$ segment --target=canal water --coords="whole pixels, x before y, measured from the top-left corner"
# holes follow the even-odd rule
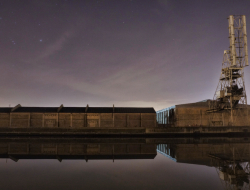
[[[250,139],[246,138],[187,138],[135,139],[136,138],[124,139],[115,138],[109,139],[93,139],[69,138],[65,139],[31,138],[2,138],[0,141],[0,185],[1,189],[32,189],[36,190],[49,189],[58,189],[62,190],[71,189],[119,189],[123,190],[132,189],[201,189],[205,190],[226,189],[249,189],[249,172],[250,150]]]

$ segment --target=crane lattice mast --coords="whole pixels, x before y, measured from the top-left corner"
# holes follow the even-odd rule
[[[233,115],[238,115],[233,113],[233,111],[241,109],[246,108],[247,103],[247,99],[245,87],[244,74],[244,69],[248,64],[247,34],[246,29],[246,19],[245,15],[230,15],[228,19],[229,29],[229,39],[230,43],[229,50],[224,51],[222,67],[221,73],[218,85],[214,95],[213,101],[210,102],[209,108],[208,112],[212,113],[220,111],[230,111],[230,122],[233,126]]]

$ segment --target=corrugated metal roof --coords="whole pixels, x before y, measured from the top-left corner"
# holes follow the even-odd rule
[[[62,107],[62,110],[61,108],[60,113],[85,113],[85,111],[86,107]]]
[[[88,107],[87,112],[88,113],[113,113],[113,107]]]
[[[9,113],[10,112],[12,108],[10,107],[1,107],[0,109],[0,113]]]
[[[57,112],[58,107],[20,107],[13,111],[14,112],[41,112],[39,113],[48,112]]]
[[[160,113],[166,111],[168,111],[172,109],[175,109],[175,106],[170,106],[172,107],[168,107],[157,111],[156,113]]]
[[[138,107],[115,107],[114,112],[115,113],[156,113],[154,109],[154,108],[151,107],[151,108],[144,107],[146,108]]]
[[[113,109],[114,111],[114,113],[156,113],[154,109],[155,108],[131,107],[88,107],[87,112],[88,113],[113,113]],[[19,107],[12,112],[33,112],[42,113],[46,112],[55,113],[58,111],[59,107]],[[86,107],[62,107],[59,112],[60,113],[85,113]],[[10,112],[12,108],[0,108],[0,112]]]
[[[156,113],[154,109],[155,108],[147,108],[131,107],[114,107],[114,113]],[[87,113],[113,113],[113,107],[89,107],[87,111]]]

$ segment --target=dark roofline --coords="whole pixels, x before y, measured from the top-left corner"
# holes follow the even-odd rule
[[[0,107],[0,113],[10,113],[13,108],[14,107]]]
[[[180,107],[178,108],[183,107],[208,107],[208,102],[194,102],[196,103],[192,103],[182,104],[176,105],[176,109],[177,108]]]
[[[18,113],[47,113],[45,112],[52,113],[156,113],[153,107],[114,107],[114,104],[113,107],[89,107],[88,105],[85,107],[65,107],[62,105],[59,107],[22,107],[19,103],[17,106],[10,108],[1,108],[0,106],[0,113],[11,113],[9,112]]]

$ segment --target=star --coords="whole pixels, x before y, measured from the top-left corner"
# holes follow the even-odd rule
[[[42,42],[44,40],[40,39],[39,41]]]

